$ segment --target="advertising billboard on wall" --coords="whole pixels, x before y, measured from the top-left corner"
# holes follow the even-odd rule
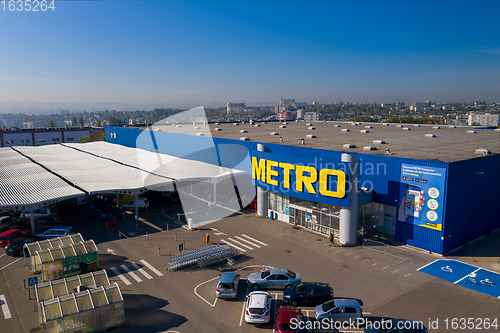
[[[446,169],[442,168],[408,164],[402,163],[401,168],[400,205],[397,220],[440,231],[443,231],[443,206],[445,189]]]
[[[323,161],[313,157],[284,155],[267,153],[258,151],[252,151],[252,177],[255,185],[270,190],[270,191],[306,200],[345,207],[349,207],[349,181],[350,173],[349,164],[340,161],[340,157],[336,160]]]

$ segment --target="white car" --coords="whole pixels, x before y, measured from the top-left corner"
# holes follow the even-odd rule
[[[74,233],[75,232],[73,227],[67,226],[58,226],[36,235],[35,238],[36,239],[40,240],[53,238],[67,236]]]
[[[254,291],[246,296],[245,315],[245,322],[253,324],[260,324],[269,323],[270,319],[270,314],[272,297],[270,293],[265,291]]]

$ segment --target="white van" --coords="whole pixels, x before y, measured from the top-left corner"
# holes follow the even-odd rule
[[[138,198],[137,201],[137,205],[139,209],[145,209],[149,207],[149,202],[148,198]],[[128,209],[135,209],[135,204],[136,206],[135,199],[134,199],[125,204],[122,205],[123,208]]]

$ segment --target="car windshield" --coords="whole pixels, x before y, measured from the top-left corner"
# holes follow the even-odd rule
[[[332,301],[329,301],[323,304],[322,308],[324,312],[326,312],[335,307],[335,305],[334,300],[330,300]]]
[[[287,270],[287,275],[293,278],[297,277],[296,276],[296,274],[294,272]]]
[[[297,294],[306,289],[306,288],[305,284],[300,284],[296,286],[293,290],[295,294]]]
[[[278,325],[278,329],[281,331],[292,331],[292,329],[290,323],[282,323]]]
[[[271,271],[269,270],[265,270],[267,271],[262,272],[261,277],[263,279],[270,275],[271,273]]]
[[[0,236],[0,240],[6,240],[7,238],[7,236]]]
[[[249,310],[250,314],[259,315],[261,315],[265,313],[266,311],[266,309],[264,308],[250,308]]]

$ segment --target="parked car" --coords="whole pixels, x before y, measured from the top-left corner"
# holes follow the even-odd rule
[[[0,219],[0,225],[4,225],[2,224],[12,221],[12,217],[8,215],[6,216],[1,216]]]
[[[18,256],[27,255],[27,250],[23,250],[25,244],[27,244],[32,242],[34,241],[30,238],[17,238],[9,243],[5,248],[5,253],[10,256]]]
[[[30,238],[32,235],[31,231],[22,229],[10,229],[0,234],[0,246],[5,247],[11,242],[19,238]]]
[[[329,284],[321,283],[307,282],[303,282],[293,288],[286,289],[283,293],[283,301],[288,304],[292,306],[296,306],[298,304],[306,304],[310,306],[321,304],[333,298],[333,290]]]
[[[54,238],[59,237],[66,236],[75,232],[73,227],[69,226],[58,226],[36,235],[35,238],[36,239],[40,240]]]
[[[428,333],[428,331],[424,325],[421,321],[417,321],[404,319],[382,318],[371,318],[366,321],[364,332],[367,333]],[[377,320],[377,325],[372,324]]]
[[[246,296],[245,313],[245,321],[248,323],[259,324],[268,323],[270,320],[270,313],[272,297],[270,293],[265,291],[254,291]]]
[[[89,196],[85,195],[77,197],[77,205],[82,206],[87,205],[89,202]]]
[[[109,206],[108,201],[104,199],[100,198],[92,198],[90,202],[90,207],[92,210],[94,215],[99,215],[100,211],[104,208]]]
[[[299,329],[299,323],[302,319],[302,314],[300,309],[296,307],[292,306],[282,306],[277,310],[276,314],[276,318],[274,330],[275,333],[298,333],[302,330]]]
[[[236,298],[239,284],[240,276],[237,272],[231,271],[226,272],[221,272],[218,283],[216,289],[216,298]]]
[[[301,277],[300,273],[296,273],[286,269],[278,268],[273,268],[263,272],[259,272],[250,274],[247,279],[248,285],[254,290],[258,290],[259,288],[278,289],[286,289],[291,288],[297,285],[301,282]]]
[[[53,216],[45,216],[38,218],[34,221],[36,230],[38,230],[38,228],[47,225],[54,225],[54,226],[63,224],[62,223],[62,221],[57,218]],[[29,220],[26,221],[26,226],[29,227],[31,227],[31,221]]]
[[[328,318],[330,320],[342,322],[345,321],[355,320],[362,317],[362,310],[361,308],[362,304],[359,300],[350,298],[335,298],[315,307],[314,315],[317,320],[320,320],[324,318]]]
[[[42,217],[48,216],[52,216],[57,217],[57,210],[55,206],[48,206],[46,207],[40,208],[33,212],[34,218],[36,219]],[[25,217],[26,219],[30,219],[31,217],[31,212],[25,212]]]
[[[123,215],[123,209],[116,207],[105,207],[100,211],[99,215],[99,219],[103,221],[107,221],[117,217],[119,217]]]
[[[147,209],[149,206],[149,199],[147,198],[138,198],[137,201],[137,205],[139,209],[144,210],[142,209]],[[135,209],[136,202],[135,199],[134,199],[125,204],[124,204],[121,206],[125,209]]]

